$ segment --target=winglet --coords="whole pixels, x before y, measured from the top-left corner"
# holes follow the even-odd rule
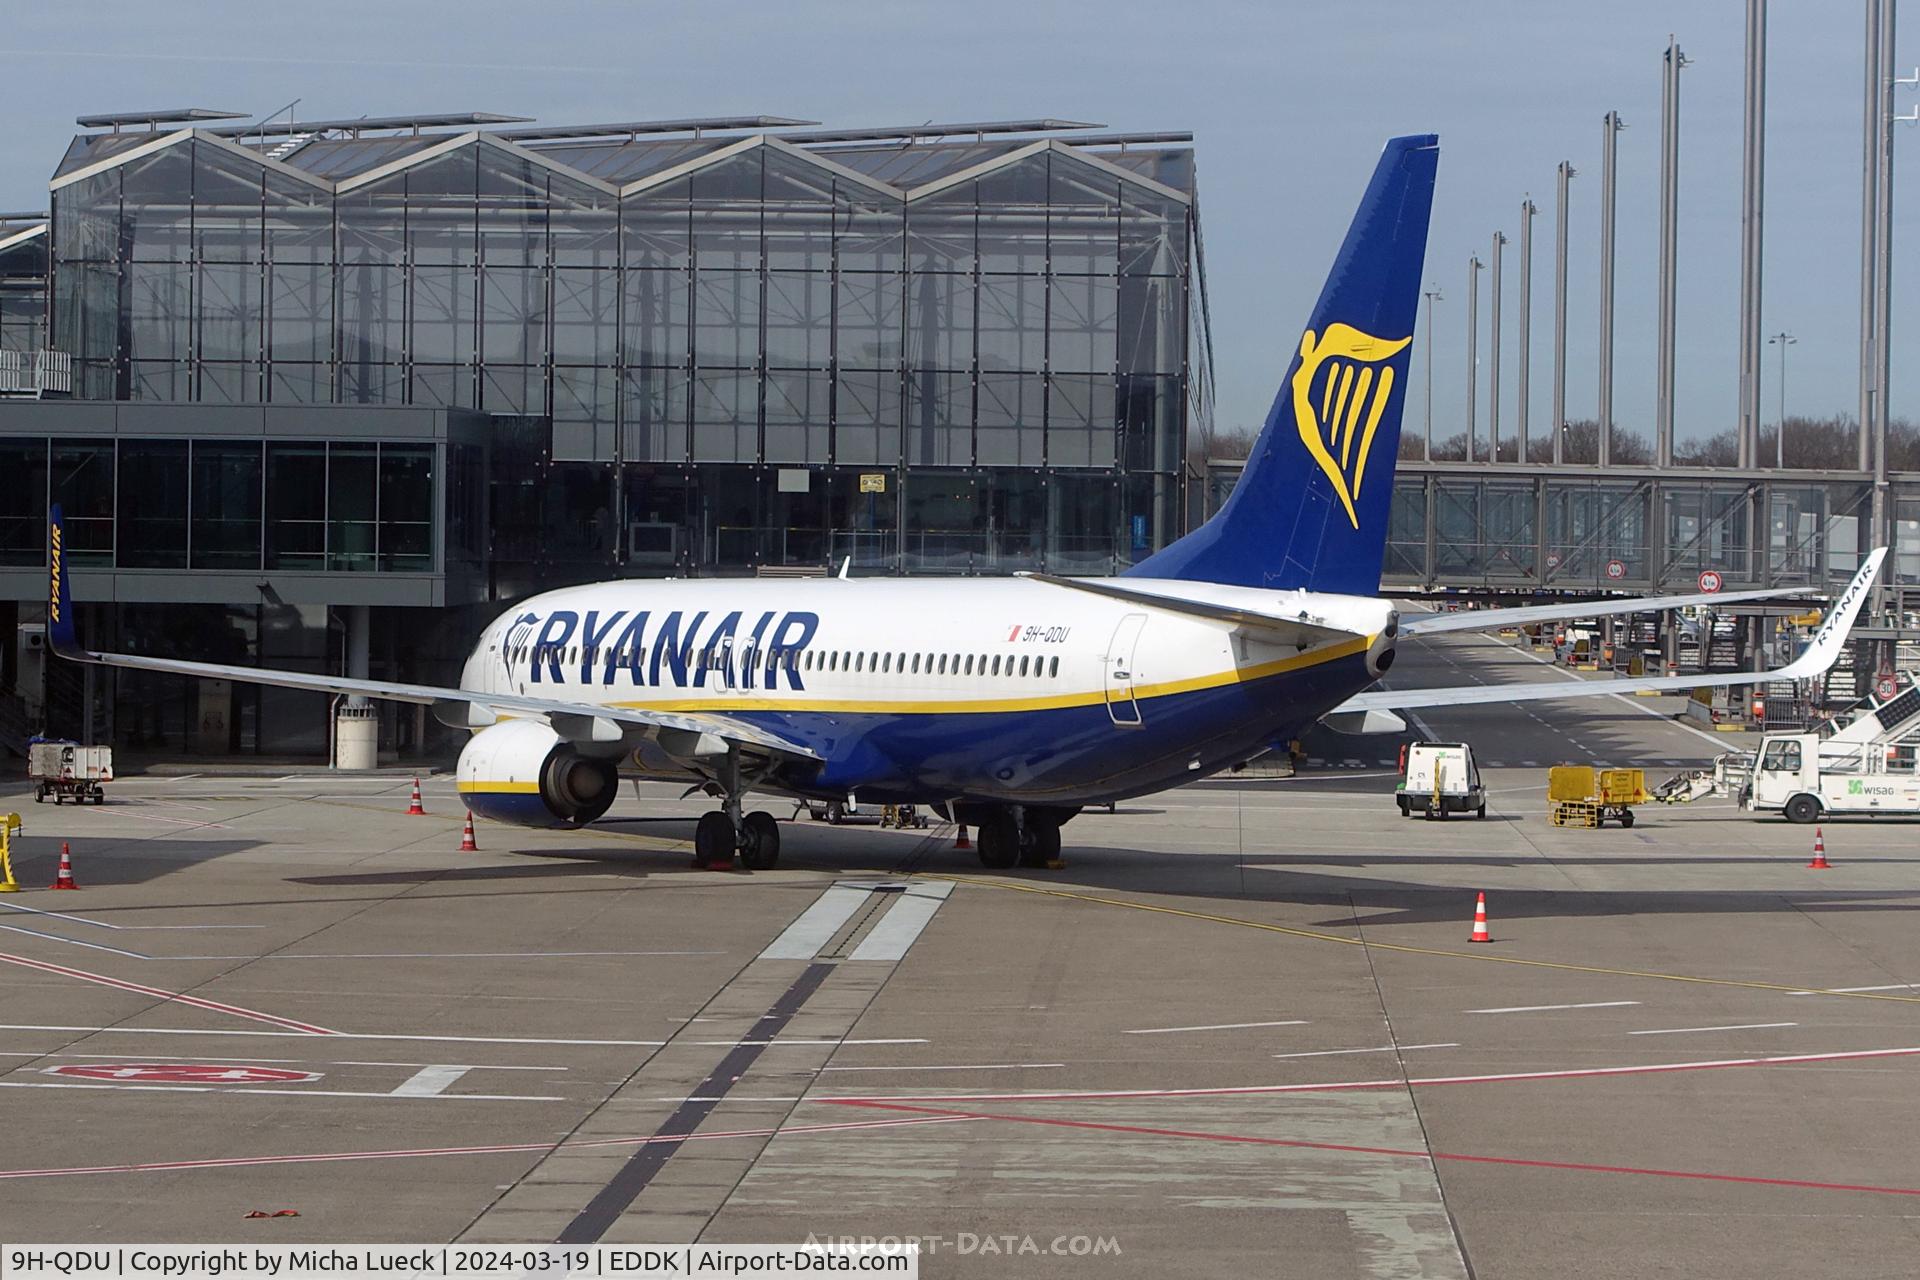
[[[67,571],[62,507],[56,503],[51,507],[48,536],[48,560],[49,578],[47,634],[50,645],[59,656],[82,662],[89,657],[77,642]]]
[[[1804,679],[1821,674],[1833,666],[1857,616],[1868,600],[1868,589],[1877,576],[1888,549],[1882,546],[1872,551],[1844,590],[1836,599],[1825,621],[1801,655],[1786,667],[1771,675],[1774,680]]]

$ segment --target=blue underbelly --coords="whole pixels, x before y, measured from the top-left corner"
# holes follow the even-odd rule
[[[1275,742],[1283,742],[1372,681],[1362,654],[1244,682],[1138,699],[1139,726],[1118,725],[1105,703],[1045,709],[892,714],[735,711],[733,715],[802,741],[822,755],[824,767],[795,788],[828,797],[853,792],[876,801],[966,798],[1040,804],[1085,804],[1147,793],[1238,763]]]

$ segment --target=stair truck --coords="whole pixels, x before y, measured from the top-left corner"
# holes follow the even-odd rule
[[[1839,727],[1824,735],[1813,732],[1782,732],[1763,735],[1756,751],[1732,753],[1717,758],[1711,774],[1698,770],[1672,778],[1655,795],[1665,802],[1683,802],[1711,794],[1732,796],[1749,812],[1778,812],[1797,824],[1856,814],[1920,814],[1920,689],[1908,675],[1893,699],[1868,698],[1833,721]]]

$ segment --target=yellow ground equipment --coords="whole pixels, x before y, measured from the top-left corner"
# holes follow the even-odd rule
[[[17,892],[20,888],[14,878],[10,857],[11,836],[22,828],[22,820],[17,813],[0,814],[0,892]]]
[[[1549,774],[1549,810],[1552,824],[1565,827],[1600,827],[1609,818],[1616,818],[1623,827],[1631,827],[1636,819],[1631,806],[1648,802],[1642,769],[1596,769],[1590,766],[1553,766]]]

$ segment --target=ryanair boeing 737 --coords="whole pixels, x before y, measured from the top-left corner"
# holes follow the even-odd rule
[[[1378,592],[1437,156],[1437,138],[1414,135],[1387,143],[1236,490],[1206,525],[1110,580],[1027,574],[1012,578],[616,581],[543,593],[506,612],[480,635],[457,687],[443,688],[88,651],[75,638],[57,507],[50,523],[49,635],[68,660],[430,705],[442,722],[474,731],[458,760],[458,788],[475,813],[533,826],[581,826],[608,812],[623,760],[648,774],[687,778],[720,802],[696,827],[697,856],[770,868],[778,858],[779,828],[768,811],[744,812],[749,794],[923,804],[979,829],[979,857],[991,868],[1046,861],[1058,852],[1061,826],[1087,805],[1159,791],[1241,763],[1321,720],[1346,731],[1398,731],[1400,708],[1558,698],[1803,678],[1831,666],[1884,553],[1871,554],[1801,658],[1775,673],[1402,691],[1371,690],[1405,636],[1742,599],[1770,592],[1665,597],[1402,618]]]

